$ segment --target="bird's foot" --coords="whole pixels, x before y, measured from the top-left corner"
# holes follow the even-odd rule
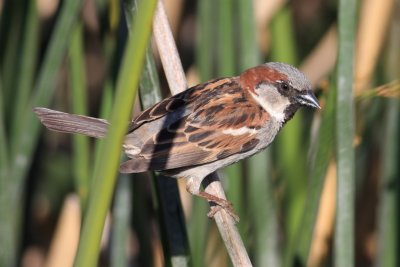
[[[219,211],[223,210],[227,212],[232,218],[235,222],[236,223],[238,223],[240,219],[238,215],[235,212],[231,203],[225,199],[216,196],[206,192],[200,190],[200,186],[203,179],[204,178],[198,179],[192,178],[188,178],[186,186],[186,190],[193,195],[195,195],[207,200],[208,201],[214,203],[211,207],[209,213],[207,214],[209,218],[213,218]]]
[[[211,208],[207,215],[210,219],[213,218],[214,218],[215,214],[216,214],[222,210],[224,210],[231,216],[235,223],[239,223],[240,219],[240,218],[235,212],[232,206],[228,207],[224,207],[217,205],[209,207]]]
[[[211,202],[215,203],[215,205],[211,206],[209,211],[207,215],[209,218],[213,218],[219,211],[223,210],[229,214],[235,222],[237,224],[240,220],[239,216],[234,211],[232,203],[226,200],[210,194],[205,192],[201,192],[200,191],[199,196]]]

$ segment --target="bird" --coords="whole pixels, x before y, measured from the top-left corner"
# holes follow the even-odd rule
[[[190,193],[215,203],[217,207],[225,209],[238,221],[238,217],[234,213],[230,202],[201,190],[201,183],[206,176],[217,170],[256,154],[270,145],[280,130],[295,114],[298,109],[304,106],[321,109],[320,105],[312,90],[311,83],[302,72],[289,64],[277,62],[269,62],[246,70],[238,76],[214,79],[189,88],[182,92],[167,98],[146,109],[130,122],[122,147],[129,159],[121,164],[119,169],[120,173],[137,173],[149,171],[158,171],[170,177],[186,179],[186,190]],[[70,114],[37,106],[34,111],[42,122],[48,129],[61,132],[85,135],[96,138],[106,137],[108,128],[112,126],[106,120],[79,115]],[[209,216],[213,216],[216,212],[211,210]]]

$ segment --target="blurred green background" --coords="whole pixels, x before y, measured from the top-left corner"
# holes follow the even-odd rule
[[[399,195],[400,0],[337,1],[329,0],[199,0],[195,1],[163,0],[189,86],[217,77],[238,75],[246,69],[268,61],[282,61],[297,66],[310,78],[323,110],[303,109],[285,126],[269,149],[245,161],[221,170],[220,175],[228,197],[241,219],[238,227],[253,266],[400,266]],[[139,90],[134,107],[129,103],[135,99],[130,96],[124,105],[133,115],[170,94],[155,43],[147,44],[155,1],[132,1],[96,0],[76,1],[22,0],[0,1],[0,266],[72,266],[78,245],[82,223],[95,221],[96,229],[104,224],[92,211],[98,198],[106,219],[103,231],[95,231],[101,240],[98,254],[96,238],[82,238],[76,266],[82,266],[88,252],[85,247],[92,247],[97,266],[232,266],[214,222],[207,218],[208,206],[204,200],[193,198],[185,191],[185,183],[151,173],[105,178],[108,184],[104,193],[96,174],[108,165],[107,143],[83,137],[50,132],[41,126],[31,109],[36,106],[109,119],[123,125],[126,120],[116,112],[124,89],[132,96]]]

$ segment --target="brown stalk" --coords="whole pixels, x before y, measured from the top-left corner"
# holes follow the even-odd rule
[[[355,74],[355,93],[358,94],[362,91],[368,88],[375,67],[383,44],[390,20],[394,2],[393,0],[364,0],[361,9],[357,40]]]
[[[311,82],[313,87],[317,86],[319,82],[329,74],[335,66],[337,53],[337,32],[336,25],[332,25],[327,31],[316,46],[301,65],[300,70],[308,77]]]
[[[162,0],[159,0],[155,13],[153,24],[153,34],[160,56],[161,60],[168,82],[171,92],[175,94],[187,89],[187,82],[172,33],[167,18]],[[226,211],[222,209],[215,214],[214,218],[230,257],[234,266],[252,266],[250,260],[233,219]],[[205,189],[206,192],[224,199],[226,199],[221,183],[216,173],[214,173],[205,178],[205,183],[209,185]]]
[[[260,50],[265,55],[269,49],[270,42],[269,39],[269,34],[267,24],[268,26],[271,20],[278,10],[284,6],[287,0],[271,0],[267,1],[263,0],[253,0],[253,9],[255,20],[257,33],[256,35]]]
[[[66,197],[61,212],[57,226],[48,254],[46,261],[44,266],[48,267],[55,266],[72,266],[75,257],[79,239],[80,226],[81,220],[81,213],[78,196],[74,194],[72,194]]]
[[[313,238],[307,263],[307,266],[312,267],[322,266],[328,255],[330,247],[330,242],[332,238],[334,227],[336,208],[336,162],[332,160],[329,165],[325,178],[324,186],[322,191],[320,199],[320,204],[317,215],[316,222],[313,235]]]

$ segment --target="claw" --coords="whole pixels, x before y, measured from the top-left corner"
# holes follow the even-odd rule
[[[236,214],[231,203],[225,199],[216,196],[211,194],[204,191],[200,191],[200,186],[201,180],[192,178],[190,178],[187,182],[186,188],[188,192],[192,194],[207,200],[209,202],[211,202],[215,204],[210,207],[210,212],[206,215],[210,218],[213,218],[217,212],[218,213],[222,209],[226,211],[232,218],[237,224],[240,220],[239,216],[237,215]]]
[[[210,208],[210,212],[208,214],[208,218],[213,218],[215,214],[221,210],[222,209],[226,211],[234,220],[237,224],[240,220],[240,219],[238,215],[236,215],[235,211],[234,211],[232,203],[226,200],[210,194],[205,192],[200,192],[199,195],[200,197],[204,198],[210,202],[212,202],[216,204]]]
[[[211,205],[210,210],[207,215],[211,220],[212,217],[213,219],[215,215],[222,210],[224,210],[231,216],[235,223],[239,223],[240,219],[238,215],[237,215],[233,209],[232,205],[228,206],[224,206],[226,207],[217,204],[217,205],[212,206]]]

